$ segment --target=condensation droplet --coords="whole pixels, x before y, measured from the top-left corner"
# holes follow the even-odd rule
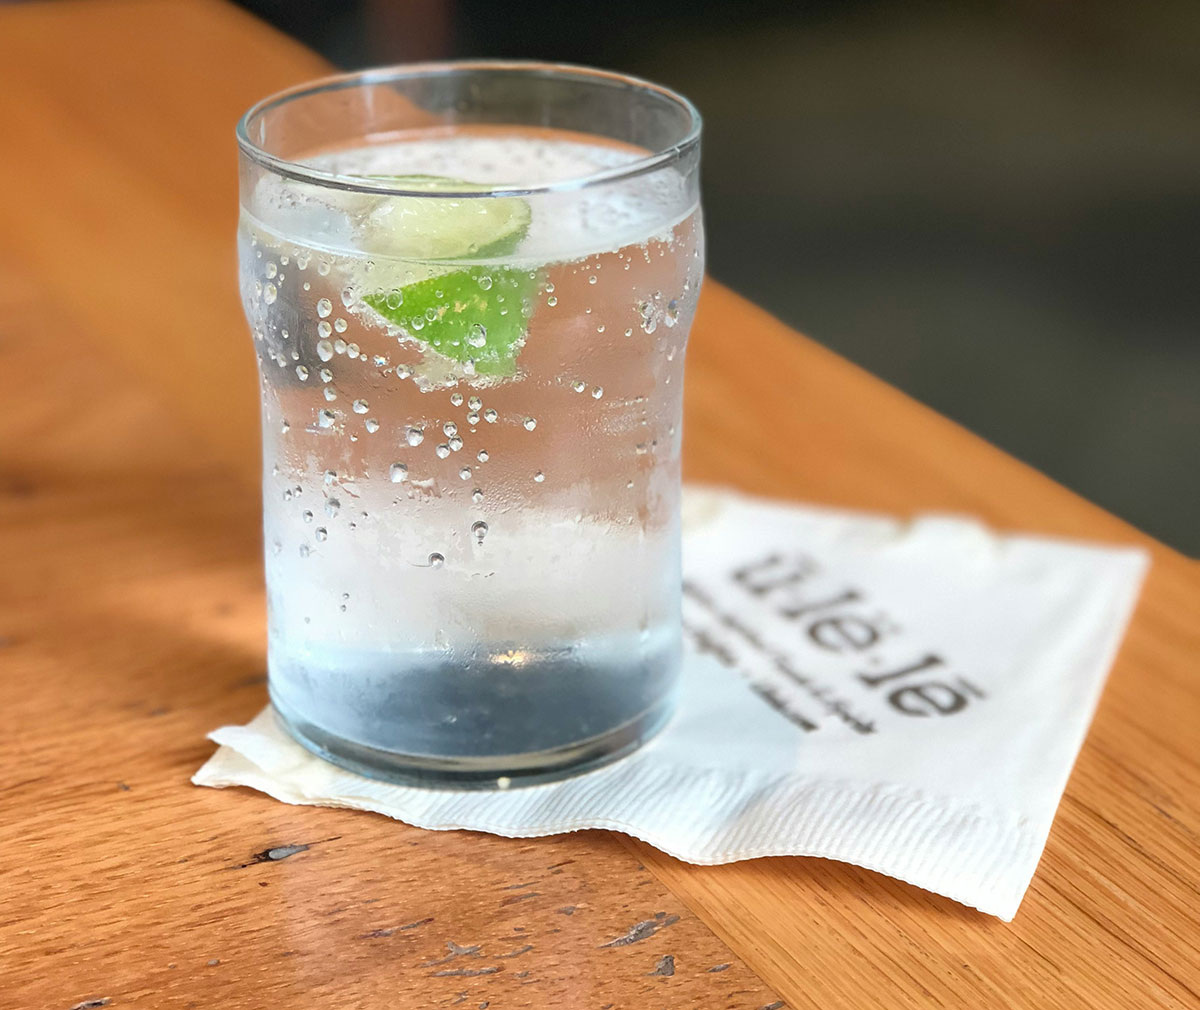
[[[443,431],[445,435],[452,436],[457,434],[457,425],[452,421],[448,421],[443,424]]]
[[[309,377],[309,370],[302,364],[298,364],[295,370],[297,377],[302,381],[306,381]]]
[[[347,331],[348,325],[347,320],[341,316],[334,319],[333,326],[334,330],[339,333],[343,333]]]
[[[596,399],[602,398],[603,394],[603,387],[597,385],[592,388],[591,392],[591,396]]]
[[[331,486],[337,479],[338,475],[336,471],[328,468],[323,475],[323,483],[327,486]]]
[[[348,309],[353,306],[355,294],[353,288],[346,286],[342,291],[340,296],[343,306]]]
[[[492,278],[487,275],[483,275],[478,278],[478,283],[481,289],[488,290],[492,287]]]
[[[480,520],[473,523],[471,527],[471,531],[475,536],[478,542],[482,543],[488,532],[488,524],[484,521]]]
[[[429,567],[438,568],[443,566],[445,559],[441,553],[434,552],[429,555],[428,562]]]
[[[544,481],[545,479],[544,473],[541,471],[537,471],[533,478],[534,481],[540,483]]]
[[[318,415],[318,423],[320,428],[328,428],[332,426],[336,420],[336,416],[332,410],[326,409],[322,409]]]
[[[588,278],[588,285],[595,285],[597,282],[597,277],[594,275],[590,275]]]
[[[389,477],[392,483],[399,483],[407,480],[408,470],[406,464],[399,462],[393,462],[389,468]]]
[[[327,383],[331,381],[333,377],[332,371],[328,368],[322,368],[318,374],[323,383]]]
[[[469,480],[472,474],[471,468],[467,467],[462,467],[459,472],[460,479],[464,480]]]
[[[332,311],[332,304],[329,298],[323,297],[317,301],[316,307],[318,316],[323,319],[329,316]]]
[[[533,431],[537,425],[537,420],[531,416],[525,418],[523,422],[523,427],[529,431]]]
[[[357,399],[352,403],[352,408],[355,413],[362,414],[366,413],[369,408],[368,402],[364,399]]]
[[[480,415],[476,411],[471,411],[466,416],[467,423],[472,426],[477,425],[480,419]]]
[[[408,427],[406,434],[406,440],[409,445],[414,447],[420,445],[424,437],[423,429],[418,427]]]
[[[482,403],[480,397],[473,395],[467,401],[467,405],[470,410],[477,411],[481,409]]]
[[[458,436],[453,436],[448,440],[448,444],[451,450],[456,452],[461,450],[463,447],[463,440]]]
[[[300,544],[298,551],[300,558],[306,558],[310,556],[311,550],[308,544]]]
[[[333,348],[336,354],[343,354],[346,352],[347,346],[346,342],[340,338],[336,338],[333,343]]]
[[[276,301],[278,294],[276,284],[269,282],[264,286],[263,293],[263,299],[267,305],[271,305]]]
[[[438,457],[443,459],[449,456],[451,451],[449,444],[443,443],[436,446],[435,452]]]
[[[668,303],[663,320],[666,326],[672,327],[676,324],[679,314],[678,300],[672,299]]]
[[[302,518],[305,523],[310,523],[313,521],[314,515],[311,510],[305,510],[302,514]]]
[[[375,418],[367,418],[364,422],[364,427],[368,433],[374,433],[378,431],[380,427],[380,422]]]
[[[268,262],[265,268],[265,274],[267,278],[272,278],[276,277],[278,270],[277,265],[273,262]]]
[[[334,498],[328,498],[325,503],[324,509],[327,516],[331,518],[336,517],[341,507],[339,499]]]
[[[316,346],[318,357],[323,361],[330,361],[334,355],[333,346],[329,340],[322,340],[318,342]]]
[[[404,380],[410,378],[413,373],[412,368],[406,364],[401,364],[396,367],[396,371],[395,373],[398,379]]]
[[[581,393],[586,389],[586,384],[581,380],[574,380],[571,384],[572,389],[577,393]]]
[[[315,531],[315,539],[320,542],[326,541],[328,537],[328,530],[324,527],[317,527]]]
[[[463,402],[463,395],[457,391],[451,394],[450,399],[451,404],[455,406],[461,406]]]
[[[483,501],[484,495],[482,489],[477,488],[472,491],[472,500],[475,504],[479,504]]]
[[[331,402],[337,400],[337,391],[331,386],[325,386],[322,391],[324,397],[327,402]]]
[[[476,348],[480,348],[485,346],[487,337],[487,330],[482,324],[476,323],[469,328],[467,335],[467,344]]]
[[[478,451],[476,459],[480,462],[486,462],[489,458],[489,454],[486,450],[482,449]]]
[[[372,362],[375,367],[381,368],[386,366],[388,362],[385,356],[377,354],[373,356]]]
[[[498,413],[494,408],[489,408],[483,413],[484,420],[490,423],[495,423],[498,418]]]
[[[347,356],[353,359],[358,357],[360,353],[360,346],[356,343],[349,343],[346,347]]]
[[[558,302],[557,296],[551,295],[546,300],[547,306],[552,307],[556,306]]]

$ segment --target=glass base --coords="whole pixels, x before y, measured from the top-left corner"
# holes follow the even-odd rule
[[[671,694],[639,716],[603,734],[554,749],[509,755],[450,757],[408,754],[367,746],[333,735],[288,709],[272,696],[272,706],[282,726],[296,741],[317,756],[363,776],[404,785],[431,788],[474,789],[508,789],[559,780],[598,768],[628,755],[657,734],[665,726],[674,708],[674,698]]]

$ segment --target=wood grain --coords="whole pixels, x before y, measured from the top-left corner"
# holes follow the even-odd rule
[[[688,867],[637,843],[598,833],[524,843],[458,833],[427,834],[366,814],[286,807],[247,792],[194,790],[186,778],[211,750],[202,735],[218,723],[246,720],[263,702],[263,602],[259,562],[254,364],[236,296],[232,248],[236,179],[232,124],[262,94],[325,70],[317,57],[234,9],[214,2],[99,0],[0,9],[0,115],[9,156],[0,159],[0,373],[7,377],[0,460],[0,858],[0,993],[12,1007],[69,1007],[89,999],[152,1006],[534,1006],[765,1006],[782,997],[791,1007],[1198,1007],[1200,848],[1198,567],[710,283],[688,353],[687,475],[764,494],[903,513],[929,508],[970,511],[999,526],[1148,545],[1155,564],[1030,892],[1014,924],[1004,924],[872,872],[819,860],[774,859],[714,868]],[[603,946],[643,922],[659,925],[680,918],[635,944]],[[295,844],[310,846],[280,860],[255,855]],[[653,974],[670,954],[675,974]]]

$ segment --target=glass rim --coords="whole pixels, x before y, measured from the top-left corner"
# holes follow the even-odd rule
[[[576,64],[528,60],[488,60],[433,61],[402,64],[334,74],[304,82],[268,95],[251,106],[238,121],[235,131],[240,152],[252,161],[279,175],[325,188],[384,196],[466,199],[531,195],[579,190],[643,175],[676,163],[699,145],[702,123],[700,114],[692,102],[677,92],[640,77]],[[688,119],[687,131],[679,141],[619,166],[550,183],[526,185],[509,183],[486,186],[475,185],[469,190],[439,189],[406,189],[383,181],[323,171],[298,161],[273,155],[252,140],[248,131],[253,120],[272,109],[304,97],[373,84],[385,84],[413,78],[457,75],[466,72],[495,70],[544,78],[601,82],[611,86],[652,93],[681,109]]]

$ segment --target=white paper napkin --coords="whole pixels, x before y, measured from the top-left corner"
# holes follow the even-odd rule
[[[869,867],[1009,920],[1015,913],[1041,856],[1054,814],[1134,604],[1148,561],[1145,551],[1018,535],[996,535],[970,519],[930,515],[906,523],[880,516],[767,502],[725,492],[690,489],[684,499],[684,622],[689,645],[676,716],[654,741],[623,761],[563,782],[493,792],[438,790],[393,785],[361,777],[319,760],[290,739],[267,708],[248,725],[222,727],[209,736],[222,746],[192,779],[198,786],[250,786],[285,802],[365,809],[429,829],[472,829],[521,838],[588,828],[621,830],[689,862],[711,864],[769,855],[818,855]]]

